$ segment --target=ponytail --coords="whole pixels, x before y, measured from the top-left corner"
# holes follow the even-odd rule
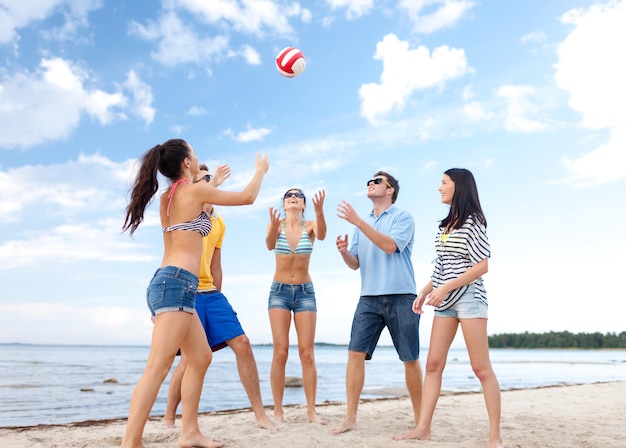
[[[158,190],[158,168],[160,164],[163,151],[163,145],[157,145],[145,153],[141,159],[141,164],[131,191],[130,201],[126,209],[126,216],[122,230],[125,231],[129,230],[131,237],[139,225],[143,221],[145,209],[152,199]]]

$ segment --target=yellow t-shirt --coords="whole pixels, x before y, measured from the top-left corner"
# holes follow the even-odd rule
[[[212,290],[216,289],[210,269],[212,259],[215,248],[221,249],[224,235],[225,233],[225,224],[222,218],[213,210],[211,213],[212,228],[210,234],[202,238],[203,244],[202,261],[200,267],[198,290]]]

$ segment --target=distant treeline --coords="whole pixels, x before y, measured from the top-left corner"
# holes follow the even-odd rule
[[[593,333],[573,333],[565,331],[563,332],[533,333],[508,333],[489,336],[489,346],[492,348],[536,348],[540,349],[549,348],[601,349],[606,348],[622,348],[626,349],[626,332],[621,332],[620,334],[612,333],[603,334],[599,332]]]

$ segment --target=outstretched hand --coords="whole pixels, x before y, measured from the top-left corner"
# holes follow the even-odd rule
[[[280,218],[281,214],[279,210],[274,208],[275,207],[269,207],[270,223],[270,227],[273,228],[278,229],[278,228],[280,224],[281,220]]]
[[[256,162],[255,166],[257,171],[262,171],[263,173],[264,174],[268,172],[269,168],[269,160],[265,154],[261,156],[257,152],[256,158]]]
[[[356,225],[360,219],[358,214],[351,205],[347,201],[343,200],[337,207],[337,216],[340,218],[345,220],[354,225]]]
[[[230,166],[226,164],[222,164],[217,167],[214,172],[212,176],[216,187],[220,185],[231,175],[231,171]]]
[[[316,215],[323,214],[323,207],[325,196],[325,190],[322,189],[316,193],[312,199]]]
[[[336,245],[339,252],[343,254],[347,251],[348,243],[348,236],[346,233],[343,237],[339,235],[336,240]]]

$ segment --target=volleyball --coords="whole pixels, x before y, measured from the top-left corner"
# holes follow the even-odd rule
[[[277,54],[276,61],[276,67],[279,73],[285,77],[292,78],[299,76],[305,69],[306,65],[306,59],[303,53],[299,49],[292,47],[286,47]]]

